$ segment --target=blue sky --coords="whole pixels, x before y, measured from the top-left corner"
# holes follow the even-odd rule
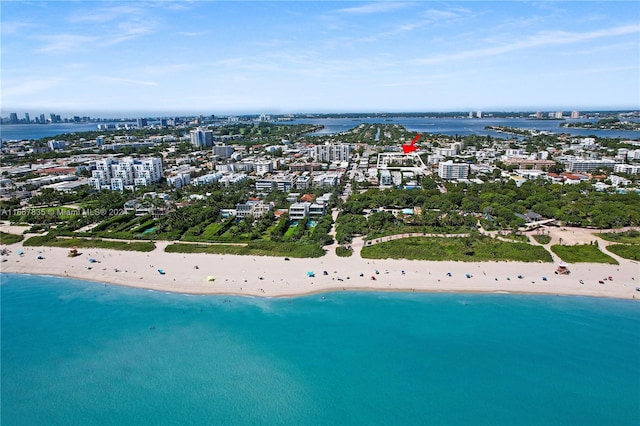
[[[624,109],[640,109],[640,2],[399,2],[265,2],[162,1],[139,2],[117,1],[75,1],[21,2],[1,1],[1,79],[2,117],[10,112],[94,114],[120,115],[124,113],[211,114],[320,112],[477,111]]]

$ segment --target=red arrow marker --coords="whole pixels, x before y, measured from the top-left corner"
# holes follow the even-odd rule
[[[402,145],[402,147],[404,154],[408,154],[409,153],[417,150],[417,146],[415,146],[416,142],[420,139],[421,134],[417,134],[409,145]]]

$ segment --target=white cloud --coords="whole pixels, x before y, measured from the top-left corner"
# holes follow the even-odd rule
[[[206,31],[201,31],[199,32],[178,32],[175,34],[188,37],[194,37],[206,35],[209,33]]]
[[[95,42],[96,38],[91,36],[71,34],[56,34],[58,35],[40,36],[34,38],[44,43],[44,45],[36,50],[36,52],[49,53],[61,53],[72,52],[82,50],[86,47],[87,44]]]
[[[97,80],[108,83],[115,83],[120,84],[120,83],[132,85],[143,86],[156,86],[160,85],[156,82],[152,81],[137,80],[133,79],[114,77],[105,76],[101,77],[96,77]]]
[[[135,7],[119,5],[120,6],[113,6],[97,8],[93,11],[70,15],[67,20],[72,23],[81,23],[85,22],[92,23],[104,23],[121,19],[124,17],[131,17],[132,15],[136,15],[142,11],[140,7]]]
[[[489,47],[463,51],[439,55],[418,59],[416,62],[420,64],[436,64],[454,61],[470,59],[492,57],[516,51],[532,48],[549,46],[570,44],[607,37],[611,37],[636,33],[640,33],[640,26],[636,25],[629,25],[582,33],[573,33],[562,31],[545,31],[521,40]]]
[[[54,78],[50,79],[28,79],[24,82],[13,84],[10,82],[7,83],[3,82],[2,93],[4,103],[10,102],[9,98],[27,95],[39,94],[47,90],[64,84],[67,80],[60,78]]]
[[[365,14],[382,13],[405,8],[414,5],[414,3],[396,2],[380,2],[378,3],[372,3],[360,6],[353,7],[340,9],[334,11],[338,13],[349,14]]]

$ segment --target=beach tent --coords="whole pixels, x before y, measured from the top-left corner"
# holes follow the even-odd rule
[[[307,276],[310,277],[315,277],[315,276],[314,272],[310,271],[308,273],[307,271]]]
[[[211,276],[207,276],[207,280],[208,282],[212,282],[215,281],[215,278]]]
[[[163,275],[166,273],[161,269],[156,270],[162,275]]]

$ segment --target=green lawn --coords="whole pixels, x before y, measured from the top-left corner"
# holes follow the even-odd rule
[[[640,261],[640,244],[612,244],[607,247],[607,251],[608,250],[621,257],[627,259],[633,260]]]
[[[21,235],[13,234],[2,232],[0,232],[0,244],[3,244],[8,245],[16,243],[21,241],[25,238]]]
[[[458,237],[454,238],[434,237],[413,237],[376,244],[362,248],[361,254],[362,258],[381,259],[387,258],[417,260],[450,261],[495,261],[552,262],[551,256],[543,247],[535,246],[525,243],[515,243],[501,241],[487,237]]]
[[[99,239],[63,238],[59,238],[47,236],[34,236],[24,242],[24,246],[44,246],[69,248],[75,246],[79,248],[101,248],[117,250],[149,252],[155,249],[155,244],[152,242],[134,242],[132,243],[124,241],[107,241]]]
[[[200,253],[223,254],[266,256],[305,258],[316,258],[324,255],[325,251],[316,244],[294,243],[282,243],[267,241],[253,241],[245,245],[217,244],[208,245],[200,244],[183,244],[179,243],[171,244],[166,247],[166,252],[181,253]]]
[[[568,263],[599,263],[618,264],[618,262],[613,258],[602,252],[596,245],[585,244],[583,245],[574,245],[572,246],[556,245],[551,246],[551,250],[556,254],[564,261]]]
[[[602,239],[613,242],[620,243],[636,244],[640,244],[640,231],[633,230],[629,230],[624,232],[618,232],[604,233],[598,234]]]
[[[538,235],[533,235],[533,238],[539,243],[544,245],[550,243],[551,239],[552,238],[548,235],[545,235],[542,234]]]

